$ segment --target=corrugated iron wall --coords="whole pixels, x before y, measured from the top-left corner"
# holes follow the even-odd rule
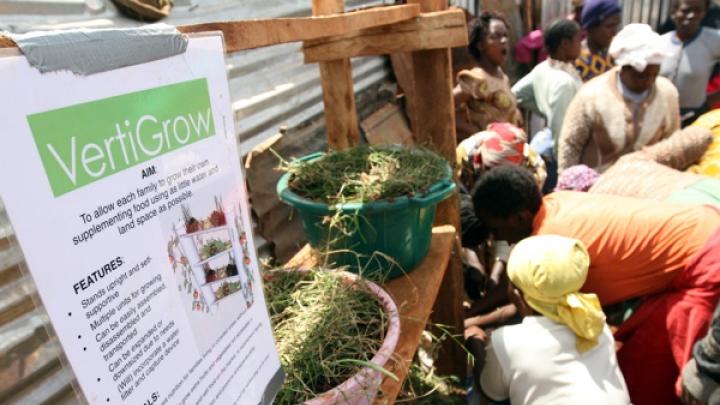
[[[477,16],[482,10],[482,4],[481,0],[450,0],[450,4],[457,7],[464,8],[473,15]]]
[[[322,113],[322,103],[317,65],[303,65],[299,42],[237,53],[227,58],[230,87],[241,149],[243,153],[275,134],[281,126],[293,127]],[[100,28],[115,26],[134,26],[140,23],[119,16],[108,0],[0,0],[0,29],[15,32],[24,32],[32,30],[86,27]],[[310,15],[311,0],[177,0],[171,16],[162,22],[177,25],[237,19],[290,17]],[[353,58],[353,73],[356,93],[387,78],[390,72],[389,66],[383,57]],[[345,5],[349,9],[393,2],[389,0],[348,0]]]
[[[636,23],[645,23],[656,29],[661,22],[668,18],[670,0],[619,0],[623,10],[623,24]],[[571,12],[570,0],[542,0],[543,12],[543,21],[549,21]],[[451,3],[457,6],[465,8],[475,15],[483,8],[483,0],[451,0]],[[521,3],[523,3],[528,0],[522,0]]]
[[[74,378],[71,369],[61,367],[62,350],[56,338],[46,332],[49,322],[45,309],[34,304],[35,286],[29,276],[21,271],[24,265],[22,253],[13,241],[13,233],[3,206],[0,201],[0,404],[70,404],[81,403],[71,388]],[[227,69],[240,151],[244,154],[254,147],[277,133],[280,127],[294,127],[320,116],[323,108],[318,69],[316,65],[303,65],[299,43],[295,43],[242,52],[227,56]],[[140,24],[119,16],[112,5],[107,0],[0,0],[0,29],[15,32],[26,32],[31,30],[88,27],[134,26]],[[311,0],[176,0],[173,12],[165,22],[175,25],[237,19],[289,17],[310,15]],[[384,57],[353,58],[353,73],[356,94],[388,79],[391,70]],[[348,9],[386,3],[378,0],[350,0],[345,2]]]
[[[623,10],[623,24],[636,23],[645,23],[649,25],[654,29],[657,29],[658,25],[667,19],[669,12],[670,0],[619,0]]]

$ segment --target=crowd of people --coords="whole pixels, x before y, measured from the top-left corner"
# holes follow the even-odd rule
[[[509,24],[501,14],[484,11],[471,25],[469,51],[477,66],[459,72],[454,93],[457,122],[457,153],[465,287],[471,305],[466,308],[465,335],[467,348],[474,354],[473,385],[485,403],[540,404],[720,404],[720,108],[720,17],[720,8],[709,0],[670,0],[669,19],[656,30],[645,24],[631,23],[621,27],[622,10],[617,0],[587,0],[569,17],[552,22],[541,32],[547,57],[513,85],[502,68],[510,54]],[[534,113],[545,125],[528,137],[526,118]]]

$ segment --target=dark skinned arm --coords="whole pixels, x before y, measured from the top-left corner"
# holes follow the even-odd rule
[[[466,312],[466,316],[470,317],[487,313],[510,302],[507,293],[507,279],[505,271],[505,263],[500,260],[496,260],[491,271],[490,278],[488,283],[487,294],[480,299],[476,300]]]

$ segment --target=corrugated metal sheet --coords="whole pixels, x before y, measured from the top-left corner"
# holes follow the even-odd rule
[[[241,153],[245,153],[262,141],[275,134],[280,126],[294,127],[322,113],[322,95],[317,65],[304,65],[297,44],[288,44],[265,49],[253,50],[229,58],[230,67],[228,72],[237,128],[239,136]],[[357,58],[352,61],[355,91],[359,92],[387,78],[390,72],[386,61],[382,58]]]
[[[654,30],[668,18],[671,0],[618,0],[623,10],[622,17],[623,26],[630,23],[644,23],[650,25]],[[534,0],[542,2],[542,27],[548,22],[567,14],[571,12],[571,0]],[[465,8],[475,15],[483,9],[482,0],[450,0],[451,4]],[[528,0],[519,0],[518,3],[523,3]],[[716,4],[720,4],[719,0],[713,0]]]
[[[670,0],[619,0],[622,10],[622,24],[625,25],[631,23],[645,23],[656,29],[660,22],[664,21],[668,16]],[[542,26],[553,20],[568,14],[572,11],[571,0],[542,0]]]
[[[619,0],[623,10],[623,24],[636,23],[644,23],[649,25],[656,30],[659,24],[666,20],[669,14],[670,0]]]
[[[292,127],[320,114],[322,109],[318,70],[315,65],[304,65],[298,43],[293,43],[237,53],[228,57],[228,73],[241,149],[244,152],[276,133],[280,126]],[[86,27],[134,26],[140,23],[118,16],[111,3],[98,0],[0,0],[0,29],[16,32],[50,29]],[[248,0],[241,2],[229,0],[208,0],[198,1],[180,0],[169,18],[163,22],[176,25],[236,19],[270,18],[311,15],[310,0]],[[353,74],[358,92],[388,77],[389,69],[383,57],[353,59]],[[372,0],[360,1],[346,1],[347,9],[387,3],[383,1]]]
[[[70,369],[61,367],[62,350],[56,339],[45,332],[50,323],[44,309],[36,306],[31,298],[35,292],[34,282],[19,270],[24,266],[22,255],[17,245],[9,242],[13,234],[4,209],[0,201],[0,403],[23,404],[72,404],[80,402],[71,387],[74,377]],[[280,127],[295,127],[322,114],[322,97],[318,70],[315,65],[304,65],[298,42],[234,54],[227,57],[227,69],[240,150],[242,154],[277,133]],[[118,16],[113,6],[106,0],[0,0],[0,29],[15,32],[26,32],[31,30],[88,27],[134,26],[140,24]],[[165,22],[176,25],[223,20],[301,16],[311,15],[310,0],[176,0],[172,15]],[[356,58],[352,62],[356,94],[387,79],[391,70],[383,57]],[[386,3],[382,1],[352,0],[345,2],[348,9]]]
[[[452,6],[459,7],[464,9],[471,13],[472,15],[477,16],[483,10],[482,5],[482,0],[450,0],[449,4]]]

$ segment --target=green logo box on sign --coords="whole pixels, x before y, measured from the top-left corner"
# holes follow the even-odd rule
[[[215,129],[206,79],[197,79],[80,104],[40,113],[29,115],[27,119],[53,193],[57,197],[106,177],[164,154],[215,135]]]

